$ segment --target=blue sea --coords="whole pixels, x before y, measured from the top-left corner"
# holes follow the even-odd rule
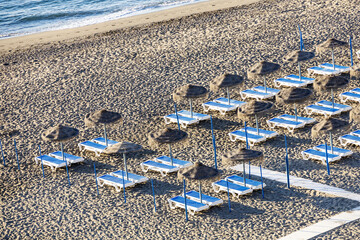
[[[39,32],[78,27],[98,23],[144,13],[152,12],[188,4],[205,1],[203,0],[0,0],[0,38],[6,38],[30,34]]]

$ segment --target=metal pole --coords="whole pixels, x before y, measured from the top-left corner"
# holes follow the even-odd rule
[[[231,212],[231,204],[230,199],[229,188],[228,183],[229,183],[227,179],[226,181],[227,185],[227,189],[228,201],[229,212]]]
[[[249,159],[249,171],[248,174],[250,180],[251,178],[251,163]]]
[[[245,188],[246,186],[246,174],[245,167],[245,163],[243,160],[243,181]]]
[[[97,193],[97,195],[99,195],[98,182],[97,178],[96,169],[95,163],[93,164],[94,166],[94,171],[96,183]]]
[[[297,122],[298,121],[297,110],[296,103],[294,103],[295,115],[295,121]]]
[[[202,191],[201,186],[201,182],[199,179],[199,191],[200,199],[200,203],[202,203]]]
[[[327,144],[325,141],[325,154],[326,158],[327,172],[329,176],[330,174],[330,170],[328,158]]]
[[[349,39],[350,53],[351,67],[353,66],[353,54],[352,43],[352,39],[351,35]]]
[[[154,205],[154,210],[156,213],[156,205],[155,194],[154,190],[153,179],[151,179],[151,184],[153,197]]]
[[[108,143],[106,131],[106,124],[104,124],[104,135],[105,141],[105,145],[108,146]]]
[[[255,114],[256,125],[257,131],[257,135],[259,135],[259,130],[258,121],[257,114]]]
[[[62,160],[65,161],[66,165],[66,169],[68,181],[69,187],[71,186],[69,175],[68,165],[67,164],[67,160],[65,158],[63,148],[63,144],[61,141],[60,143],[62,155]]]
[[[45,179],[44,169],[42,157],[41,152],[41,148],[39,143],[38,145],[40,156],[41,163],[43,176]]]
[[[190,110],[191,118],[193,118],[192,104],[192,100],[190,97]]]
[[[246,149],[249,149],[248,139],[247,132],[247,125],[245,120],[245,131],[246,145]]]
[[[331,88],[331,92],[332,102],[332,107],[334,110],[334,99],[333,88]]]
[[[186,221],[188,221],[187,205],[186,196],[186,183],[184,178],[183,183],[184,198],[185,210]]]
[[[16,142],[15,138],[14,140],[14,144],[16,157],[18,168],[20,171],[20,168],[18,154]]]
[[[267,88],[266,81],[266,77],[264,75],[263,79],[264,77],[264,81],[265,93],[267,93]]]
[[[290,188],[289,172],[289,166],[288,155],[287,144],[286,135],[284,135],[285,137],[285,143],[286,155],[285,159],[286,163],[286,167],[287,181],[287,187]]]
[[[126,155],[127,154],[123,153],[124,165],[126,176],[126,180],[128,180],[128,173],[127,166]]]
[[[335,70],[335,64],[334,55],[334,51],[332,47],[332,60],[333,66],[333,70]]]
[[[171,166],[173,166],[173,158],[172,153],[171,144],[169,144],[169,150],[171,162]]]
[[[212,116],[210,116],[211,124],[211,129],[212,137],[214,152],[214,153],[215,169],[217,169],[217,157],[216,146],[214,133],[213,129],[213,125]]]
[[[300,62],[298,62],[299,74],[299,79],[301,82],[301,67]]]
[[[333,143],[332,132],[330,132],[330,140],[331,150],[332,155],[333,153]]]
[[[262,193],[262,198],[264,198],[264,194],[263,183],[262,171],[262,167],[260,164],[260,171],[261,179]]]
[[[6,166],[5,159],[2,146],[1,139],[0,141],[0,145],[1,151],[3,162],[4,168]]]
[[[125,182],[124,175],[124,171],[122,171],[123,188],[124,198],[124,203],[126,203],[126,197]]]
[[[229,89],[227,86],[226,90],[227,88],[227,95],[228,101],[228,105],[230,105],[230,96]]]
[[[179,119],[177,111],[176,103],[174,103],[175,113],[177,118],[178,130],[180,130],[180,126]]]

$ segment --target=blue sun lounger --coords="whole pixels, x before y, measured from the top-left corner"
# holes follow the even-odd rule
[[[335,115],[341,114],[342,111],[340,109],[336,108],[331,108],[318,105],[312,104],[313,105],[306,106],[305,109],[306,113],[309,114],[309,115],[314,113],[322,115],[320,114],[322,114],[326,117],[329,117]]]
[[[315,78],[310,78],[302,76],[301,75],[301,80],[300,77],[297,75],[295,75],[291,74],[293,75],[288,75],[283,78],[294,80],[300,81],[307,82],[310,84],[312,84],[315,80]]]
[[[198,121],[209,120],[210,120],[210,115],[198,113],[193,112],[193,114],[192,118],[194,118],[198,120]],[[186,110],[180,110],[182,111],[178,111],[178,115],[180,115],[186,117],[191,118],[191,112]]]
[[[360,88],[355,88],[349,91],[355,93],[360,94]]]
[[[283,87],[281,86],[290,87],[301,87],[305,86],[309,84],[309,82],[297,80],[288,79],[284,78],[278,78],[280,79],[275,79],[274,82],[276,87]]]
[[[260,135],[256,135],[249,133],[247,133],[248,141],[250,145],[250,146],[254,146],[255,143],[259,143],[265,141],[266,141],[266,137]],[[246,142],[246,137],[245,132],[238,130],[229,133],[230,140],[233,141],[239,140],[245,142]]]
[[[107,146],[90,141],[86,141],[78,144],[80,151],[82,152],[86,150],[93,152],[97,155],[95,156],[100,156],[102,152],[106,149]]]
[[[352,132],[349,134],[360,137],[360,130],[357,130]]]
[[[340,109],[342,113],[343,112],[346,112],[351,110],[352,108],[351,106],[347,105],[340,104],[336,103],[334,103],[334,108]],[[330,101],[329,101],[324,100],[320,101],[314,104],[321,106],[327,107],[329,108],[333,108],[332,102]]]
[[[190,199],[186,199],[187,211],[188,211],[190,215],[196,215],[194,214],[209,209],[209,206],[203,203],[201,203],[194,201]],[[176,207],[180,208],[185,209],[185,198],[182,196],[177,196],[168,200],[169,204],[171,209],[175,209]]]
[[[354,153],[350,150],[345,149],[334,147],[333,148],[333,152],[331,152],[331,146],[327,145],[327,152],[333,154],[338,155],[342,157],[346,157],[351,155]],[[325,152],[325,144],[320,144],[322,145],[315,146],[314,149],[317,150],[324,152]]]
[[[246,178],[246,187],[250,188],[254,190],[261,190],[262,188],[261,182]],[[237,175],[231,175],[233,176],[226,177],[225,180],[229,180],[227,181],[232,182],[239,185],[244,186],[244,181],[243,177],[241,177]],[[267,186],[265,185],[267,184],[263,183],[263,187]]]
[[[304,160],[310,160],[308,159],[318,160],[322,162],[322,164],[326,165],[326,153],[324,152],[313,149],[309,149],[302,152],[302,156]],[[337,161],[341,159],[341,156],[333,154],[332,154],[328,152],[328,160],[329,164],[331,162]]]
[[[211,101],[207,102],[202,104],[202,105],[205,112],[208,112],[210,110],[215,110],[220,112],[220,114],[225,115],[227,112],[236,110],[238,107],[234,105],[225,104]]]
[[[146,177],[131,173],[128,172],[128,179],[126,179],[126,172],[122,170],[119,170],[111,173],[109,174],[116,177],[122,179],[124,175],[124,179],[132,182],[136,184],[147,182],[149,179]]]
[[[272,98],[276,95],[271,93],[270,92],[266,93],[261,92],[249,89],[240,92],[240,95],[242,99],[251,98],[255,98],[257,100],[262,100],[270,98]]]
[[[317,119],[312,118],[304,117],[297,116],[297,121],[305,123],[305,125],[307,124],[311,124],[317,121],[315,120]],[[296,117],[294,115],[284,114],[277,117],[278,118],[279,118],[292,121],[296,121]]]
[[[140,165],[143,172],[148,172],[148,170],[157,171],[155,172],[160,172],[162,176],[166,176],[169,173],[177,172],[179,169],[178,167],[165,164],[159,162],[151,161],[153,160],[149,160],[147,161],[140,164]]]
[[[355,93],[350,91],[351,92],[346,92],[342,93],[339,95],[340,97],[341,102],[352,101],[360,102],[360,94]]]
[[[189,161],[186,161],[173,158],[173,166],[180,168],[182,168],[187,167],[193,165],[193,163]],[[171,161],[170,157],[166,156],[162,156],[155,158],[154,161],[169,165],[171,165]]]
[[[253,88],[252,89],[252,90],[264,93],[270,93],[274,95],[274,96],[280,92],[280,90],[278,89],[271,88],[267,87],[266,90],[264,86],[258,86]]]
[[[97,137],[99,138],[92,139],[91,141],[102,145],[106,145],[106,143],[105,138],[101,137]],[[107,139],[108,145],[109,146],[111,146],[118,143],[117,141]]]
[[[84,161],[84,158],[73,155],[66,153],[64,153],[64,157],[67,162],[68,160],[68,163],[72,164],[82,162]],[[50,153],[49,155],[52,157],[56,158],[60,160],[63,160],[62,153],[61,151],[57,151],[57,152]]]
[[[114,189],[118,192],[120,192],[123,188],[124,184],[125,186],[125,188],[134,186],[136,184],[132,182],[127,180],[110,175],[107,174],[99,177],[97,177],[98,182],[101,187],[105,185],[112,186],[116,188]]]
[[[253,189],[236,184],[229,181],[223,180],[222,180],[212,183],[213,188],[216,193],[217,193],[221,192],[219,191],[226,192],[228,191],[227,187],[228,185],[229,190],[229,194],[230,192],[233,196],[238,198],[243,195],[250,194],[253,192]]]
[[[343,147],[344,146],[352,144],[358,146],[360,146],[360,137],[355,135],[347,134],[346,135],[339,137],[340,143]]]
[[[202,196],[202,203],[203,203],[211,207],[213,206],[217,206],[223,204],[223,200],[215,197],[210,196],[203,194],[201,194]],[[190,191],[186,193],[186,196],[187,198],[197,202],[200,202],[200,197],[200,193],[196,191]]]
[[[234,105],[238,107],[239,107],[246,103],[246,102],[236,100],[230,99],[230,105]],[[222,97],[218,98],[212,101],[224,104],[229,104],[228,98],[225,98]]]
[[[179,120],[179,124],[184,128],[187,128],[188,125],[196,124],[200,121],[194,118],[185,117],[178,114],[178,118],[176,115],[177,114],[169,114],[171,115],[164,116],[165,124],[176,123],[177,123],[177,120]]]
[[[329,69],[327,68],[319,67],[315,66],[315,67],[308,68],[308,73],[310,74],[327,75],[338,75],[342,72],[338,70]]]
[[[52,157],[47,155],[42,155],[38,157],[35,157],[35,163],[40,165],[43,163],[44,166],[48,166],[50,167],[52,172],[56,172],[56,170],[57,168],[66,167],[66,162],[62,160],[55,158]],[[68,163],[68,167],[72,164]]]
[[[262,129],[258,129],[259,131],[259,135],[265,137],[267,139],[269,139],[277,136],[279,134],[275,131],[271,131]],[[246,127],[247,132],[254,135],[258,135],[257,129],[252,127]],[[239,130],[242,131],[245,133],[245,128],[243,128],[241,129]]]
[[[268,124],[270,128],[274,129],[275,127],[279,127],[288,129],[291,132],[298,128],[303,128],[305,125],[305,123],[298,121],[293,121],[280,118],[273,118],[269,120],[267,120],[267,124]]]
[[[341,73],[345,72],[349,72],[350,71],[350,67],[343,66],[339,65],[335,65],[335,71],[336,70],[341,72]],[[333,66],[334,68],[334,65],[329,63],[325,63],[318,66],[324,68],[328,69],[334,69]]]

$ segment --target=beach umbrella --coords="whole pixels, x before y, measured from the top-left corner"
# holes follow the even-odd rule
[[[105,143],[107,147],[108,145],[106,130],[106,125],[108,124],[117,122],[122,120],[122,118],[120,114],[116,112],[113,112],[103,109],[86,115],[84,121],[86,126],[89,127],[93,127],[99,124],[104,124],[104,133]]]
[[[42,133],[41,137],[44,141],[53,142],[60,142],[61,151],[62,153],[62,157],[63,161],[65,161],[69,185],[70,187],[70,180],[69,175],[67,162],[65,159],[64,155],[63,146],[63,142],[71,139],[75,137],[79,134],[79,131],[75,128],[70,127],[61,125],[58,125],[50,128],[46,130],[46,131]]]
[[[273,105],[271,102],[263,101],[258,101],[252,100],[248,102],[240,107],[237,114],[239,118],[245,121],[247,121],[250,117],[255,116],[256,123],[257,133],[259,136],[258,116],[265,113],[271,109]]]
[[[289,53],[289,54],[285,56],[284,60],[288,62],[296,63],[298,64],[299,72],[299,78],[301,81],[301,67],[300,62],[303,61],[309,60],[315,57],[315,54],[312,52],[301,51],[297,50],[298,51],[293,51]]]
[[[105,154],[123,154],[124,165],[126,176],[126,180],[128,180],[128,175],[126,157],[126,153],[135,152],[142,150],[142,146],[138,144],[127,142],[119,142],[106,148],[104,151]]]
[[[199,187],[200,201],[202,204],[202,198],[201,181],[204,180],[212,179],[218,176],[219,172],[216,168],[209,167],[205,165],[200,162],[196,162],[196,163],[188,167],[180,169],[178,172],[178,176],[177,174],[179,180],[183,180],[185,178],[191,180],[197,180],[199,183]]]
[[[190,84],[188,84],[176,89],[173,93],[173,97],[174,101],[186,100],[189,99],[190,101],[190,109],[191,117],[193,117],[192,104],[192,100],[194,99],[201,98],[207,96],[208,92],[207,89],[201,86],[194,85]]]
[[[230,106],[230,96],[229,89],[240,85],[243,84],[244,80],[243,77],[242,77],[238,75],[228,74],[224,74],[222,75],[217,77],[210,82],[210,90],[213,91],[217,91],[220,89],[221,89],[225,88],[227,92],[228,103]]]
[[[171,144],[179,142],[184,140],[188,137],[187,133],[181,130],[168,128],[164,128],[154,133],[150,133],[148,136],[149,144],[151,146],[155,146],[159,144],[167,144],[169,145],[169,149],[171,161],[171,165],[173,165],[173,160],[172,153]]]
[[[348,43],[346,42],[337,40],[333,38],[331,38],[318,45],[316,48],[317,51],[322,51],[327,49],[331,49],[332,55],[332,59],[333,69],[335,70],[334,50],[334,48],[348,47]]]
[[[317,137],[321,135],[328,134],[330,135],[331,153],[333,153],[333,146],[332,135],[339,131],[343,131],[344,129],[350,127],[349,122],[342,120],[334,118],[327,118],[312,127],[311,132],[311,136],[313,137]]]
[[[334,109],[334,96],[333,92],[335,88],[336,89],[346,87],[349,82],[349,80],[343,77],[339,76],[320,76],[316,78],[314,84],[313,83],[314,90],[318,91],[319,92],[323,92],[327,90],[331,90],[332,106]]]
[[[265,61],[260,61],[251,67],[247,72],[248,77],[249,79],[254,78],[257,76],[263,76],[264,80],[265,93],[266,92],[267,92],[266,78],[265,75],[272,73],[280,69],[280,65],[278,64]]]
[[[287,89],[282,89],[279,94],[276,95],[276,102],[284,104],[284,103],[289,104],[293,103],[294,105],[295,117],[295,121],[297,121],[297,111],[296,104],[304,101],[307,100],[312,93],[312,91],[308,89],[304,88],[285,88]]]

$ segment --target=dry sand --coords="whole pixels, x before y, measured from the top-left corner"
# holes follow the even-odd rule
[[[0,166],[0,238],[9,239],[84,239],[88,238],[145,239],[275,239],[339,213],[356,207],[360,203],[299,188],[287,189],[285,185],[266,180],[265,199],[258,193],[239,199],[232,198],[232,213],[228,212],[226,204],[190,218],[190,222],[185,222],[184,210],[169,210],[167,199],[180,194],[182,187],[175,176],[163,177],[155,173],[142,173],[138,163],[169,152],[167,148],[151,149],[147,142],[147,134],[164,126],[163,116],[174,111],[171,93],[175,88],[187,83],[200,84],[207,87],[211,79],[226,72],[243,75],[250,66],[262,59],[278,62],[282,67],[281,72],[268,77],[268,84],[273,87],[273,78],[297,72],[296,66],[282,62],[283,56],[299,47],[297,25],[301,23],[306,50],[314,50],[316,45],[331,36],[345,41],[352,33],[354,46],[358,46],[360,29],[360,7],[357,1],[283,0],[260,2],[248,5],[186,16],[181,18],[84,37],[39,45],[4,53],[0,57],[0,111],[3,130],[13,131],[13,137],[1,135],[7,166]],[[101,188],[97,197],[92,165],[95,161],[99,175],[122,169],[122,158],[104,156],[99,158],[90,153],[80,154],[76,143],[102,135],[102,128],[86,129],[83,121],[85,114],[103,108],[121,112],[124,116],[124,124],[108,127],[108,136],[113,140],[135,142],[144,146],[144,152],[128,155],[129,171],[155,179],[158,213],[153,213],[152,197],[149,183],[128,190],[125,205],[122,193],[117,193],[111,188]],[[291,174],[354,192],[360,193],[360,168],[358,148],[349,147],[355,152],[353,156],[331,166],[332,176],[327,176],[326,167],[315,162],[302,160],[300,152],[321,143],[325,139],[311,139],[310,126],[292,134],[279,131],[288,134]],[[58,150],[60,146],[41,142],[40,133],[56,123],[65,123],[81,130],[80,136],[64,145],[66,152],[86,157],[85,163],[70,168],[72,186],[68,188],[65,169],[53,174],[46,168],[46,178],[42,179],[41,168],[34,164],[33,158],[38,155],[37,143],[41,143],[43,153]],[[198,160],[213,166],[213,154],[209,121],[185,130],[191,135],[187,145],[173,145],[174,156],[180,159],[194,161]],[[231,142],[226,134],[243,126],[234,113],[227,116],[213,113],[218,155],[245,144]],[[253,148],[265,152],[265,168],[284,172],[284,140],[281,136]],[[334,238],[353,239],[360,235],[358,221],[323,235],[318,239],[330,239]],[[292,105],[276,105],[276,110],[260,120],[260,127],[267,129],[266,120],[281,113],[292,113]],[[349,65],[349,50],[336,50],[336,64]],[[303,69],[331,59],[329,54],[324,53],[303,64]],[[18,142],[22,170],[18,172],[12,144],[14,138]],[[215,194],[209,182],[203,185],[204,192],[226,200],[226,194]],[[209,98],[195,103],[195,110],[202,113],[201,102],[221,96],[225,93],[211,93]],[[331,98],[328,94],[315,93],[310,102]],[[247,80],[241,90],[261,84],[261,79],[255,81]],[[358,86],[355,80],[347,88],[336,92],[337,102],[339,93]],[[223,167],[219,159],[219,168],[223,170],[223,177],[233,173]],[[232,90],[232,98],[240,100],[239,89]],[[178,104],[178,109],[188,108],[188,103]],[[352,129],[359,129],[359,125],[352,124]],[[335,135],[335,147],[340,145]],[[348,119],[348,114],[342,114],[341,118]],[[189,183],[190,187],[197,188],[197,184]],[[317,120],[324,118],[316,115]],[[307,105],[300,104],[299,109]]]

